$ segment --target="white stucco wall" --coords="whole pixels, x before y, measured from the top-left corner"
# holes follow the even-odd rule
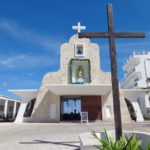
[[[79,40],[78,35],[73,35],[70,39],[68,43],[63,43],[60,49],[60,69],[56,72],[50,72],[46,74],[43,78],[41,86],[39,90],[38,90],[36,102],[31,116],[29,120],[27,121],[40,122],[49,122],[54,121],[52,122],[59,121],[60,119],[60,97],[61,95],[54,94],[48,87],[50,85],[69,85],[70,83],[70,79],[69,75],[70,69],[69,67],[70,59],[75,58],[76,58],[75,53],[75,45],[78,44],[83,44],[84,46],[85,56],[79,59],[88,59],[90,60],[91,70],[91,82],[87,84],[90,85],[100,85],[111,84],[111,73],[109,72],[103,72],[100,67],[100,52],[99,47],[96,43],[91,43],[89,39],[84,39],[86,38],[80,39]],[[107,120],[108,114],[108,112],[106,116],[106,107],[108,110],[108,105],[112,112],[111,115],[112,113],[111,121],[113,118],[113,109],[112,92],[110,92],[109,95],[102,96],[102,101],[103,109],[102,107],[103,120]],[[122,114],[126,114],[122,119],[128,121],[130,116],[123,98],[122,93],[121,96],[121,108]],[[55,115],[54,119],[51,114],[55,114]],[[74,94],[78,96],[78,93]],[[56,114],[54,113],[56,108]],[[52,108],[54,107],[55,109]]]
[[[54,94],[48,90],[46,90],[45,93],[45,95],[43,99],[38,107],[37,109],[36,107],[36,113],[33,113],[33,114],[30,119],[31,121],[38,122],[59,122],[60,120],[60,96],[58,96]]]
[[[145,94],[142,94],[137,98],[139,102],[140,107],[144,118],[146,119],[150,119],[150,111],[148,109],[150,108],[150,104],[149,95],[148,93],[143,93]]]
[[[136,90],[132,89],[134,90],[128,90],[124,89],[123,92],[125,98],[131,102],[134,109],[137,117],[137,121],[142,122],[140,121],[144,121],[143,115],[141,109],[138,97],[142,94],[146,92],[143,90],[134,89]],[[144,103],[143,104],[144,106]]]

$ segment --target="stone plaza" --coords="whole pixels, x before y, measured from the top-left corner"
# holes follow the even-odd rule
[[[80,145],[80,143],[79,134],[82,133],[94,131],[103,131],[105,127],[105,129],[114,129],[114,124],[111,122],[106,122],[102,121],[104,122],[91,123],[87,124],[71,123],[62,123],[64,122],[58,123],[23,123],[19,124],[11,123],[1,123],[0,126],[0,149],[3,150],[14,150],[18,149],[23,150],[78,150]],[[123,124],[123,130],[138,131],[146,132],[149,133],[150,131],[150,122],[143,122],[141,123],[133,122],[131,123],[127,123]]]

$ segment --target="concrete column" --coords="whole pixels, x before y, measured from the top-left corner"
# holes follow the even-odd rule
[[[136,101],[134,102],[132,102],[133,107],[135,111],[137,117],[136,120],[138,122],[143,122],[144,120],[140,107],[138,102]]]
[[[5,100],[4,113],[5,119],[7,117],[8,107],[8,100]]]
[[[13,114],[13,118],[15,118],[17,107],[17,101],[14,101]]]
[[[19,123],[23,122],[23,118],[25,117],[23,117],[27,104],[29,103],[27,102],[22,102],[20,106],[19,110],[17,114],[17,116],[15,120],[15,123]]]

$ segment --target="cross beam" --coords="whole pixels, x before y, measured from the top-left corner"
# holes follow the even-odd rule
[[[111,67],[111,73],[112,85],[113,99],[114,113],[115,125],[116,139],[119,140],[122,135],[122,127],[121,118],[120,101],[119,87],[118,83],[117,68],[116,47],[115,40],[115,38],[144,38],[145,36],[146,35],[142,32],[115,32],[114,28],[113,13],[112,8],[112,4],[108,4],[107,8],[108,24],[108,32],[101,32],[83,33],[79,33],[79,38],[109,38],[109,49],[110,53]]]
[[[113,34],[115,38],[144,38],[145,36],[146,35],[142,32],[116,32]],[[90,38],[109,38],[110,36],[111,35],[107,32],[94,32],[88,33],[84,32],[86,33],[79,33],[79,38],[85,38],[83,37]]]

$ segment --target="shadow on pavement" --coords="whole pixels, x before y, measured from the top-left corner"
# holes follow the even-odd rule
[[[31,142],[21,142],[18,144],[49,144],[60,145],[72,147],[76,147],[77,149],[75,150],[79,150],[78,149],[80,146],[74,144],[78,144],[81,142],[77,141],[73,141],[67,142],[68,141],[62,142],[57,142],[47,141],[39,140],[35,140]]]

